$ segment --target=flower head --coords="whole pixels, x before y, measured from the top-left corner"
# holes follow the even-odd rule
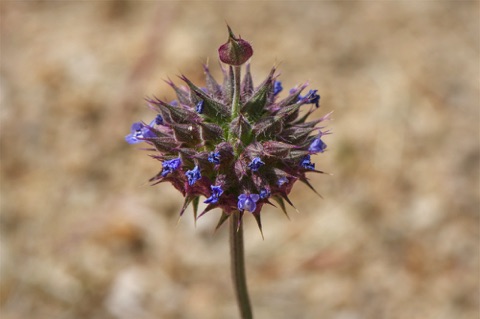
[[[217,81],[211,74],[207,65],[203,67],[207,84],[203,87],[198,86],[182,75],[183,86],[168,82],[176,94],[176,99],[168,102],[156,98],[147,100],[149,106],[157,111],[156,117],[149,125],[139,122],[133,124],[129,135],[125,139],[129,144],[147,142],[149,151],[155,152],[152,157],[162,162],[162,170],[150,180],[154,184],[165,182],[170,183],[186,198],[180,214],[192,203],[195,215],[201,197],[205,198],[204,203],[208,204],[200,216],[217,207],[223,211],[219,226],[233,213],[239,211],[252,212],[260,228],[260,213],[264,204],[277,203],[286,214],[285,203],[292,204],[288,196],[297,180],[312,188],[306,175],[312,173],[321,173],[311,161],[310,155],[324,152],[326,145],[321,138],[329,132],[322,132],[318,125],[328,117],[312,120],[307,119],[314,109],[307,110],[301,105],[314,104],[318,109],[320,97],[315,89],[302,93],[308,85],[300,85],[290,90],[287,96],[280,98],[279,94],[283,89],[274,67],[260,85],[254,85],[249,63],[245,68],[240,67],[253,55],[253,50],[248,42],[238,37],[228,27],[228,41],[218,49],[220,60],[228,65],[223,70],[223,81]],[[242,80],[241,71],[245,72]]]

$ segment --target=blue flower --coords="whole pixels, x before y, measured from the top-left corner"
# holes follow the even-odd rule
[[[191,186],[195,184],[195,182],[201,178],[201,174],[199,169],[198,166],[196,166],[192,169],[194,170],[189,170],[184,174],[186,175],[188,180],[188,184]]]
[[[134,144],[142,142],[145,138],[152,138],[156,137],[155,133],[151,130],[151,127],[144,124],[140,122],[137,122],[132,124],[131,129],[131,133],[126,136],[125,139],[129,144]]]
[[[246,210],[250,212],[254,212],[256,209],[256,203],[260,198],[261,197],[257,194],[241,194],[238,198],[238,202],[237,206],[239,210],[244,211],[242,210]]]
[[[217,186],[211,185],[212,195],[203,202],[209,204],[213,204],[218,202],[218,198],[223,194],[223,191],[220,186]]]
[[[149,126],[152,127],[155,125],[163,125],[163,117],[159,114],[150,122]]]
[[[196,112],[200,114],[204,113],[203,112],[204,102],[205,101],[201,100],[196,104]]]
[[[181,159],[179,158],[174,158],[176,159],[168,160],[164,161],[162,164],[163,168],[162,169],[161,176],[164,177],[168,175],[170,173],[178,169],[181,165]]]
[[[256,172],[262,166],[266,164],[258,157],[255,157],[252,161],[248,166],[252,171]]]
[[[259,194],[261,199],[265,199],[269,197],[270,197],[271,193],[270,190],[263,188],[260,190],[260,194]]]
[[[314,170],[315,168],[315,164],[310,161],[310,155],[306,155],[301,162],[300,165],[304,168],[308,170]]]
[[[273,92],[274,96],[280,93],[283,89],[282,85],[280,81],[275,81],[274,84],[274,90]]]
[[[289,181],[287,177],[284,176],[280,177],[277,181],[277,185],[280,187],[286,183],[290,182]]]
[[[208,157],[208,160],[209,162],[217,165],[220,164],[220,156],[219,152],[211,152]]]
[[[156,125],[163,125],[163,118],[159,113],[154,120]]]
[[[312,153],[324,152],[327,146],[320,138],[315,138],[309,147],[309,151]]]
[[[320,96],[317,93],[318,90],[309,90],[309,92],[303,97],[299,96],[298,98],[298,102],[306,103],[311,104],[315,104],[315,105],[318,109],[319,105]]]

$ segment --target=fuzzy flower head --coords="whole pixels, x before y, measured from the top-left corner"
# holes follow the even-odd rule
[[[253,56],[253,49],[247,41],[235,36],[229,27],[228,41],[219,48],[219,58],[226,65],[223,69],[223,80],[219,83],[211,74],[207,65],[203,66],[207,84],[203,87],[196,85],[184,76],[179,77],[184,81],[185,86],[178,86],[171,81],[167,81],[177,95],[176,101],[168,102],[156,98],[147,100],[149,106],[158,113],[148,125],[140,122],[134,123],[125,139],[129,143],[134,144],[143,142],[148,144],[153,157],[162,163],[161,171],[150,180],[153,184],[169,181],[186,199],[179,215],[192,203],[195,219],[215,208],[220,208],[222,212],[217,228],[235,212],[240,212],[240,217],[246,212],[253,214],[261,230],[261,206],[275,202],[286,215],[285,202],[293,206],[288,196],[295,182],[300,181],[315,191],[307,179],[307,174],[323,172],[316,170],[313,155],[325,152],[327,146],[322,138],[327,134],[319,125],[329,115],[309,121],[309,117],[320,105],[320,97],[316,89],[302,93],[308,85],[301,85],[290,90],[288,95],[282,97],[283,88],[274,67],[262,83],[255,87],[253,82],[249,64],[241,68]],[[201,214],[196,214],[201,197],[207,206]],[[246,73],[241,77],[240,72]]]

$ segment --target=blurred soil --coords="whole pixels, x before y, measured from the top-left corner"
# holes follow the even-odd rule
[[[307,80],[322,96],[318,117],[334,111],[328,126],[334,133],[325,138],[329,150],[315,158],[316,166],[332,174],[311,177],[323,200],[300,184],[293,190],[292,199],[302,213],[291,210],[290,221],[279,211],[268,207],[263,212],[265,241],[261,237],[252,218],[246,218],[246,254],[249,284],[256,318],[355,319],[479,319],[479,235],[479,173],[480,31],[479,1],[311,2],[246,2],[35,1],[1,1],[0,6],[1,64],[0,74],[1,176],[0,307],[2,319],[33,318],[149,319],[236,318],[237,311],[230,283],[227,228],[212,233],[220,211],[208,214],[195,226],[189,213],[177,223],[182,197],[168,185],[150,187],[146,181],[160,170],[160,164],[123,140],[133,121],[149,121],[153,115],[143,102],[146,95],[174,99],[164,80],[171,77],[178,84],[181,72],[202,85],[202,63],[208,60],[215,75],[220,75],[215,49],[226,40],[225,20],[255,47],[251,69],[258,84],[274,64],[278,64],[285,90]]]

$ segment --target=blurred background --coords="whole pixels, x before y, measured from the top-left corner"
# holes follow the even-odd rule
[[[215,211],[200,219],[195,228],[190,210],[177,224],[182,198],[170,185],[149,186],[147,180],[161,169],[161,165],[138,148],[123,142],[132,122],[153,118],[143,99],[153,95],[169,100],[175,97],[165,82],[168,77],[180,85],[177,75],[184,74],[200,85],[204,83],[201,64],[208,60],[214,74],[220,77],[216,49],[227,40],[225,21],[253,46],[252,72],[258,85],[274,63],[278,64],[285,93],[292,87],[306,81],[323,97],[316,117],[335,111],[327,127],[335,133],[325,138],[329,151],[315,157],[316,166],[332,175],[312,176],[312,183],[323,196],[322,200],[302,184],[295,187],[291,196],[301,213],[290,210],[290,222],[278,209],[263,209],[264,241],[251,217],[246,218],[246,256],[249,286],[256,318],[357,319],[473,319],[479,317],[479,206],[479,101],[479,32],[480,28],[479,1],[360,2],[206,2],[76,1],[1,1],[0,5],[1,59],[0,85],[1,162],[0,303],[2,319],[34,318],[150,319],[237,318],[237,310],[230,282],[227,227],[213,232],[220,211]]]

